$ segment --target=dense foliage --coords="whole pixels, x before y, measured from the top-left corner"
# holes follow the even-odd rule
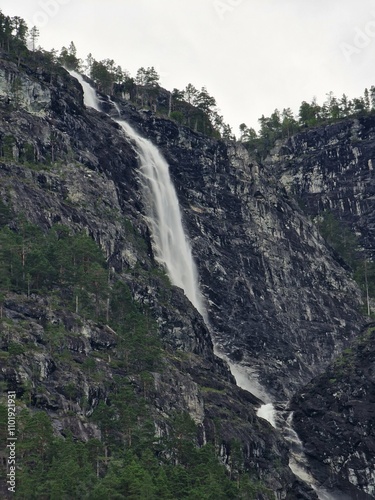
[[[18,472],[15,498],[31,500],[36,499],[68,499],[75,498],[95,500],[108,499],[144,500],[175,499],[204,500],[249,499],[256,498],[260,491],[267,497],[267,491],[244,475],[239,477],[237,481],[231,481],[224,466],[219,464],[213,447],[209,444],[197,449],[191,438],[195,431],[194,424],[186,414],[176,415],[171,423],[171,434],[167,440],[154,440],[151,423],[148,429],[138,427],[136,444],[124,447],[117,446],[112,447],[112,456],[108,455],[105,443],[92,439],[85,443],[75,441],[71,435],[63,439],[54,437],[51,422],[46,413],[23,410],[18,417],[18,459],[21,466]],[[5,417],[7,408],[0,406],[0,414]],[[0,428],[0,434],[5,435],[5,428]],[[4,427],[5,418],[0,420]],[[119,415],[123,419],[123,411]]]
[[[188,414],[176,413],[166,422],[169,431],[161,437],[156,437],[148,393],[153,384],[153,372],[163,370],[163,352],[156,325],[145,308],[135,302],[128,286],[118,278],[109,275],[108,267],[100,250],[92,239],[85,233],[72,233],[66,226],[56,225],[45,232],[13,214],[7,205],[0,202],[0,295],[1,307],[9,294],[18,294],[21,302],[25,297],[46,296],[55,301],[55,308],[71,309],[77,318],[104,321],[116,334],[116,347],[111,352],[110,366],[119,373],[112,381],[107,381],[103,366],[98,362],[101,352],[90,353],[79,365],[65,345],[65,337],[71,335],[60,324],[45,324],[43,341],[54,360],[55,367],[63,373],[69,372],[80,378],[78,370],[83,370],[89,378],[107,384],[108,397],[100,402],[86,418],[97,425],[101,432],[101,440],[78,441],[68,432],[64,440],[54,435],[50,417],[35,406],[34,393],[26,383],[18,387],[21,399],[17,419],[17,481],[16,498],[25,499],[114,498],[123,499],[201,499],[256,498],[258,491],[267,492],[263,486],[241,471],[241,459],[232,464],[230,474],[218,460],[215,448],[211,445],[197,447],[197,427]],[[33,347],[7,340],[9,328],[23,327],[1,316],[0,321],[4,321],[1,336],[3,350],[0,354],[7,363],[20,363]],[[85,407],[85,396],[82,388],[70,382],[62,389],[67,399]],[[35,378],[39,393],[45,392],[39,380]],[[4,426],[0,431],[1,436],[7,431]],[[5,407],[0,406],[0,414],[4,413]],[[5,425],[6,418],[1,418],[1,424]]]
[[[12,17],[4,15],[0,9],[0,48],[15,55],[19,63],[21,59],[27,52],[27,48],[26,46],[27,42],[28,28],[26,22],[21,18],[17,16]]]
[[[263,116],[259,119],[260,129],[258,133],[252,128],[248,128],[244,123],[240,125],[241,137],[241,141],[247,146],[249,150],[257,153],[260,159],[266,156],[270,151],[277,140],[289,138],[292,135],[307,128],[330,123],[349,117],[361,117],[375,112],[375,86],[371,86],[370,91],[366,88],[362,97],[356,98],[350,100],[345,94],[340,98],[335,97],[332,91],[326,95],[326,101],[321,105],[318,104],[315,98],[310,103],[303,101],[300,106],[298,116],[295,116],[290,108],[284,108],[282,112],[277,109],[268,117]]]
[[[83,233],[76,235],[71,235],[65,226],[55,226],[45,235],[40,228],[25,221],[19,221],[16,231],[6,226],[0,229],[0,289],[3,294],[9,291],[30,294],[56,290],[66,304],[74,307],[77,313],[93,315],[96,319],[100,319],[105,313],[103,309],[103,302],[108,297],[107,273],[103,256],[91,238]]]

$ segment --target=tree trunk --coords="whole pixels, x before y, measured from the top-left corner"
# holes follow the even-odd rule
[[[367,315],[370,316],[371,312],[370,306],[369,295],[368,279],[367,270],[367,259],[365,259],[365,282],[366,292],[367,310]]]

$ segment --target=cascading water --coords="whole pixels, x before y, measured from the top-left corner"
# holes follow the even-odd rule
[[[116,122],[121,126],[125,133],[135,144],[139,155],[140,169],[140,177],[144,193],[153,243],[157,260],[165,266],[170,279],[173,284],[183,289],[187,297],[207,322],[207,318],[202,295],[199,288],[198,277],[190,246],[183,228],[181,214],[177,196],[169,174],[169,166],[157,148],[148,139],[141,137],[125,120],[117,118]],[[84,104],[101,112],[99,100],[94,89],[74,70],[69,73],[80,82],[84,91]]]
[[[276,411],[272,403],[266,403],[268,404],[264,404],[258,409],[257,414],[257,416],[266,420],[275,428],[277,428],[276,421]]]
[[[259,399],[268,402],[272,400],[259,382],[258,377],[256,372],[249,367],[241,364],[235,363],[223,352],[219,348],[218,346],[214,344],[214,351],[216,355],[225,361],[229,365],[231,372],[235,379],[238,386],[247,391],[251,393]]]
[[[150,141],[142,137],[124,120],[115,120],[122,128],[127,136],[135,143],[139,156],[141,180],[148,208],[148,215],[154,247],[157,259],[164,265],[173,284],[182,288],[191,302],[204,318],[208,326],[207,315],[198,282],[198,276],[192,254],[191,248],[185,234],[182,223],[182,218],[176,193],[169,174],[169,166],[158,150]],[[280,429],[291,448],[290,467],[299,478],[312,486],[321,500],[336,500],[336,498],[317,485],[314,479],[308,471],[307,460],[303,452],[303,446],[296,433],[291,426],[292,415],[284,425],[279,425],[276,411],[272,403],[268,403],[261,406],[257,412],[258,416],[269,421],[273,427]],[[239,386],[253,393],[265,401],[270,400],[257,381],[256,377],[252,376],[230,361],[225,354],[215,350],[216,354],[228,362]],[[76,71],[70,71],[71,75],[79,81],[83,88],[85,105],[101,111],[99,101],[95,91]]]
[[[128,137],[136,144],[139,154],[141,180],[148,207],[148,215],[156,256],[159,261],[164,265],[173,284],[183,289],[187,297],[203,317],[207,320],[205,309],[198,282],[198,276],[189,243],[186,238],[182,223],[182,219],[177,196],[169,174],[169,166],[156,147],[148,140],[142,137],[126,122],[122,120],[116,120],[123,129]]]
[[[290,452],[289,459],[289,466],[293,473],[302,481],[310,485],[318,496],[319,500],[348,500],[347,497],[339,496],[333,493],[329,492],[316,481],[310,472],[308,460],[304,451],[303,444],[298,435],[292,426],[293,418],[293,412],[288,413],[286,420],[281,416],[272,403],[268,403],[261,406],[257,412],[257,416],[266,420],[275,428],[279,430],[286,441],[289,445]]]
[[[82,75],[77,72],[72,70],[68,70],[71,75],[78,80],[82,87],[84,92],[84,104],[88,107],[94,108],[98,111],[101,111],[98,98],[96,94],[95,89],[91,87],[91,85],[83,79]]]

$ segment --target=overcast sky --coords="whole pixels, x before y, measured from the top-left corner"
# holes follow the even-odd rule
[[[162,86],[170,90],[174,88],[183,89],[189,82],[200,88],[205,85],[209,93],[214,96],[226,122],[231,124],[236,135],[241,122],[258,129],[258,118],[263,114],[269,116],[275,108],[291,107],[296,113],[302,100],[310,101],[315,95],[322,104],[328,91],[333,91],[338,97],[345,93],[351,97],[361,96],[365,87],[375,84],[375,0],[0,0],[0,6],[5,14],[22,16],[30,26],[37,25],[41,33],[39,42],[45,49],[60,48],[74,40],[80,57],[85,58],[90,51],[96,60],[111,58],[134,76],[139,67],[154,66],[160,75]]]

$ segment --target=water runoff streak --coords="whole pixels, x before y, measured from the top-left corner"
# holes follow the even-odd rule
[[[207,321],[207,316],[202,295],[199,288],[198,275],[192,255],[192,251],[183,229],[181,213],[176,192],[170,177],[168,164],[155,145],[147,139],[142,137],[124,120],[117,119],[116,121],[122,128],[127,136],[135,145],[139,156],[140,172],[140,178],[145,198],[148,220],[150,226],[156,258],[166,269],[170,279],[173,284],[183,289],[189,300]],[[85,105],[100,111],[99,100],[94,89],[77,72],[71,71],[70,74],[78,80],[83,88]]]
[[[266,420],[275,428],[280,432],[289,446],[289,466],[292,471],[299,479],[312,487],[320,500],[349,500],[348,498],[329,491],[317,482],[310,472],[310,468],[308,460],[304,450],[303,444],[293,427],[293,412],[289,412],[286,418],[281,414],[284,413],[275,409],[273,403],[268,403],[262,405],[257,412],[257,416]]]
[[[193,260],[191,248],[184,231],[178,199],[169,173],[169,167],[166,161],[155,146],[148,140],[142,137],[126,122],[122,120],[116,120],[123,129],[128,137],[136,144],[139,154],[141,180],[147,205],[148,215],[156,256],[159,262],[164,265],[173,284],[183,289],[188,298],[206,320],[206,315],[201,293],[199,288],[197,271]]]
[[[91,85],[83,79],[82,75],[75,71],[70,71],[68,70],[71,75],[78,80],[81,85],[83,89],[84,95],[84,104],[88,107],[94,108],[98,111],[101,111],[98,98],[96,94],[95,89],[91,87]]]
[[[190,301],[201,314],[208,325],[206,312],[202,295],[199,288],[198,276],[191,249],[183,228],[182,219],[177,196],[169,174],[169,166],[154,144],[142,137],[123,119],[116,120],[127,136],[135,145],[139,155],[140,171],[140,176],[148,211],[148,216],[156,257],[160,263],[164,265],[173,284],[182,288]],[[325,490],[317,485],[314,479],[308,471],[307,460],[303,452],[303,446],[297,435],[291,426],[292,413],[284,425],[279,425],[276,411],[272,403],[267,403],[260,407],[257,413],[259,417],[264,418],[270,422],[273,427],[280,429],[285,438],[291,446],[291,453],[290,466],[294,473],[302,480],[312,485],[321,500],[337,500]],[[239,386],[257,395],[264,400],[270,400],[257,382],[256,378],[246,371],[241,371],[242,367],[234,365],[227,356],[215,349],[215,353],[228,362]],[[70,71],[71,75],[77,79],[83,87],[85,105],[101,112],[99,100],[94,89],[76,71]]]

